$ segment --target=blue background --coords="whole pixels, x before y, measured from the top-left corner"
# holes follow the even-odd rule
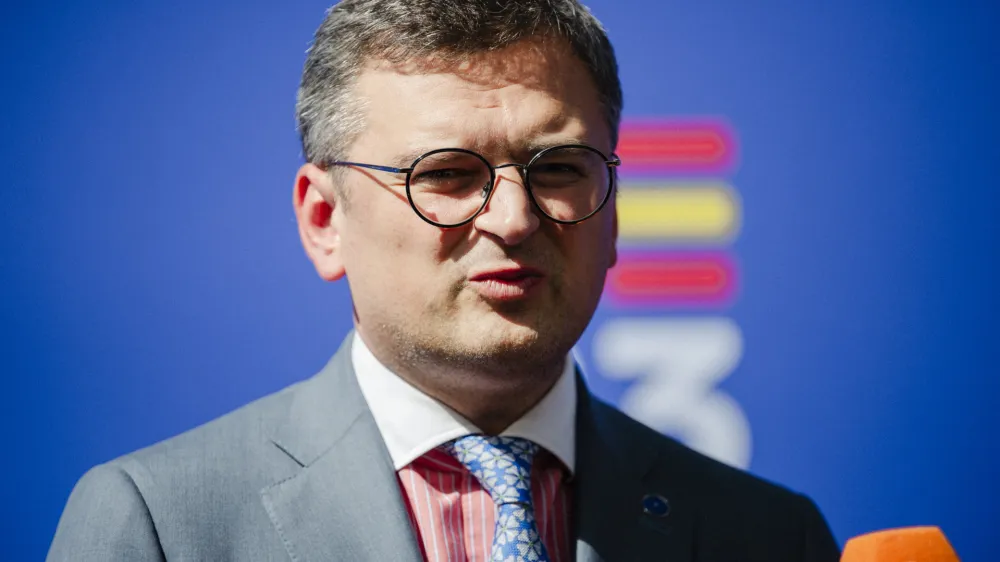
[[[998,260],[1000,44],[996,36],[1000,10],[995,2],[844,1],[821,6],[792,1],[640,2],[602,0],[589,3],[608,29],[619,55],[628,116],[724,115],[740,134],[743,164],[733,180],[744,201],[744,227],[734,246],[743,269],[741,298],[727,314],[743,329],[746,354],[723,388],[742,404],[754,432],[753,471],[809,494],[822,506],[839,540],[877,528],[917,524],[940,524],[966,561],[992,560],[1000,546],[1000,437]],[[88,467],[183,431],[318,370],[351,324],[346,285],[319,282],[299,245],[291,208],[292,178],[301,160],[293,120],[294,95],[306,47],[327,6],[322,2],[181,2],[5,3],[0,29],[2,122],[0,214],[3,391],[0,406],[4,456],[1,493],[4,560],[41,560],[73,483]],[[614,399],[622,386],[590,373],[596,390]],[[593,326],[619,313],[603,306]]]

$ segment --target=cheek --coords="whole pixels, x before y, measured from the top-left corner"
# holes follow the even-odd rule
[[[614,253],[614,242],[611,226],[595,223],[593,228],[577,233],[568,240],[563,253],[565,257],[565,280],[567,290],[575,294],[576,298],[591,297],[601,294],[608,269],[612,264]]]
[[[365,208],[351,208],[345,239],[345,250],[349,254],[348,275],[353,271],[355,284],[376,285],[384,292],[386,300],[412,299],[416,295],[426,298],[429,285],[446,284],[442,278],[454,274],[448,264],[468,236],[462,231],[445,231],[424,222],[414,215],[410,207],[394,202],[388,206],[370,205]]]
[[[594,275],[603,274],[610,265],[614,254],[614,244],[613,227],[610,222],[603,221],[599,222],[595,220],[591,223],[583,223],[566,232],[566,244],[564,248],[567,257],[571,258],[572,266],[579,272],[590,272]]]
[[[352,282],[352,291],[365,293],[367,289],[381,289],[393,279],[405,279],[398,270],[406,266],[399,260],[408,253],[401,231],[396,222],[397,218],[389,215],[373,201],[365,200],[359,195],[355,194],[342,215],[343,225],[340,232],[348,277]]]

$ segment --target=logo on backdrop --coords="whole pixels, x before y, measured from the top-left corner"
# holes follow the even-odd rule
[[[623,123],[618,152],[623,162],[620,170],[619,223],[619,263],[609,272],[604,299],[619,314],[597,328],[592,348],[595,365],[606,378],[633,381],[619,401],[619,407],[635,419],[678,438],[696,450],[732,465],[747,469],[751,458],[751,429],[741,406],[718,385],[733,373],[744,353],[741,328],[724,314],[738,295],[739,269],[731,245],[738,234],[742,215],[741,201],[731,182],[739,158],[735,132],[722,118],[636,119]]]

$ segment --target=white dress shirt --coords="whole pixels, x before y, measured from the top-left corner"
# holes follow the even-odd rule
[[[396,470],[401,469],[434,448],[456,438],[483,432],[459,413],[416,388],[395,374],[377,360],[356,331],[352,343],[352,361],[359,385],[385,443]],[[571,352],[567,357],[562,374],[547,394],[532,408],[500,434],[529,439],[557,457],[572,474],[575,469],[575,436],[576,396],[575,362]]]

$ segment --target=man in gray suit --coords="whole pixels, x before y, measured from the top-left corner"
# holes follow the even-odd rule
[[[614,53],[600,24],[574,0],[345,0],[328,12],[305,63],[297,109],[306,162],[294,178],[294,204],[303,246],[322,279],[348,279],[353,301],[355,329],[321,373],[180,436],[91,469],[74,488],[50,549],[49,560],[405,560],[608,560],[834,562],[840,554],[824,520],[810,499],[708,459],[641,425],[589,394],[569,352],[597,307],[607,271],[616,261],[615,147],[622,101]]]

